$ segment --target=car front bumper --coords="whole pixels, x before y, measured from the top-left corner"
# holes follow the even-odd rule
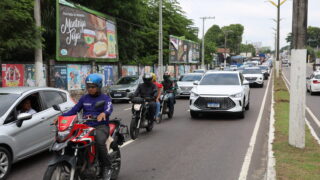
[[[202,112],[208,112],[227,113],[231,113],[242,112],[243,110],[243,105],[244,107],[243,101],[243,97],[239,98],[233,98],[225,96],[226,97],[214,97],[200,96],[200,97],[194,98],[190,98],[190,107],[189,107],[191,111]],[[206,98],[230,98],[234,104],[234,107],[233,107],[229,109],[211,108],[199,108],[199,106],[195,105],[196,100],[201,97]]]

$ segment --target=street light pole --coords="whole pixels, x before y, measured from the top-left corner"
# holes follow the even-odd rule
[[[232,32],[234,32],[230,30],[226,30],[224,31],[223,31],[225,36],[224,49],[224,55],[225,53],[224,60],[224,68],[226,68],[226,58],[227,60],[226,54],[227,40],[228,33]]]
[[[161,82],[163,79],[163,30],[162,13],[162,7],[163,5],[162,0],[160,0],[159,3],[159,46],[158,69],[158,76],[159,76],[158,78]]]
[[[215,17],[201,17],[199,18],[203,20],[202,38],[202,49],[201,64],[201,68],[204,69],[205,69],[204,60],[205,49],[204,44],[204,36],[205,32],[204,34],[205,28],[205,20],[208,19],[215,19]]]

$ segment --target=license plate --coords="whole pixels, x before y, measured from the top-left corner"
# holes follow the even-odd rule
[[[219,108],[220,106],[220,104],[218,103],[209,103],[208,102],[207,107],[212,108]]]
[[[184,92],[180,93],[183,95],[190,95],[190,92]]]
[[[121,94],[114,94],[115,97],[121,97],[123,95]]]

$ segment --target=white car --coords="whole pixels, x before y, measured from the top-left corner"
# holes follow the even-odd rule
[[[264,75],[259,67],[252,67],[250,68],[245,68],[242,72],[243,75],[248,82],[249,80],[249,84],[252,85],[257,85],[262,88],[264,85]]]
[[[312,73],[310,77],[307,78],[307,91],[310,92],[311,95],[313,95],[317,92],[320,92],[320,71],[315,71],[317,72]]]
[[[237,71],[238,67],[237,65],[231,65],[230,68],[231,70],[236,71]]]
[[[210,71],[212,72],[207,72],[199,82],[195,82],[196,86],[192,89],[190,97],[190,113],[192,118],[197,118],[200,113],[211,112],[238,113],[240,118],[244,118],[245,110],[249,110],[250,98],[250,91],[249,82],[245,80],[242,74],[236,71],[222,71],[214,72]]]
[[[194,86],[193,82],[201,80],[203,73],[189,73],[180,77],[179,81],[177,83],[177,92],[176,96],[179,97],[188,97],[190,96],[191,90]]]

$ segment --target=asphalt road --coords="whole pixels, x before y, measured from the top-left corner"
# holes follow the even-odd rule
[[[320,117],[320,113],[319,109],[320,105],[320,93],[311,96],[309,92],[308,94],[306,91],[306,104],[307,106],[311,111],[317,119],[312,118],[309,112],[307,110],[306,113],[306,117],[309,121],[315,131],[319,138],[320,136],[320,126],[317,124],[320,124],[320,120],[319,122]],[[283,73],[289,82],[290,80],[290,67],[284,67],[283,69]],[[313,70],[311,65],[309,63],[307,66],[306,72],[307,70],[307,76],[309,76],[312,74]]]
[[[170,120],[165,120],[160,124],[155,126],[153,131],[149,133],[143,131],[139,138],[121,149],[122,153],[122,166],[118,180],[165,180],[169,179],[180,180],[234,180],[238,179],[255,125],[259,114],[268,81],[265,81],[265,88],[251,88],[251,95],[250,110],[246,112],[245,119],[239,119],[235,116],[224,114],[210,114],[198,119],[191,119],[188,109],[188,99],[179,99],[176,104],[174,118]],[[262,119],[252,157],[247,179],[262,180],[266,172],[267,148],[267,135],[269,127],[269,116],[271,100],[271,85],[268,90],[267,99],[262,115]],[[36,180],[41,179],[45,171],[47,164],[51,157],[50,152],[43,152],[43,153],[17,163],[13,167],[8,179],[13,180],[21,179],[26,180]],[[117,117],[121,118],[125,124],[129,124],[131,117],[130,104],[126,103],[116,103],[114,107],[113,117]]]

